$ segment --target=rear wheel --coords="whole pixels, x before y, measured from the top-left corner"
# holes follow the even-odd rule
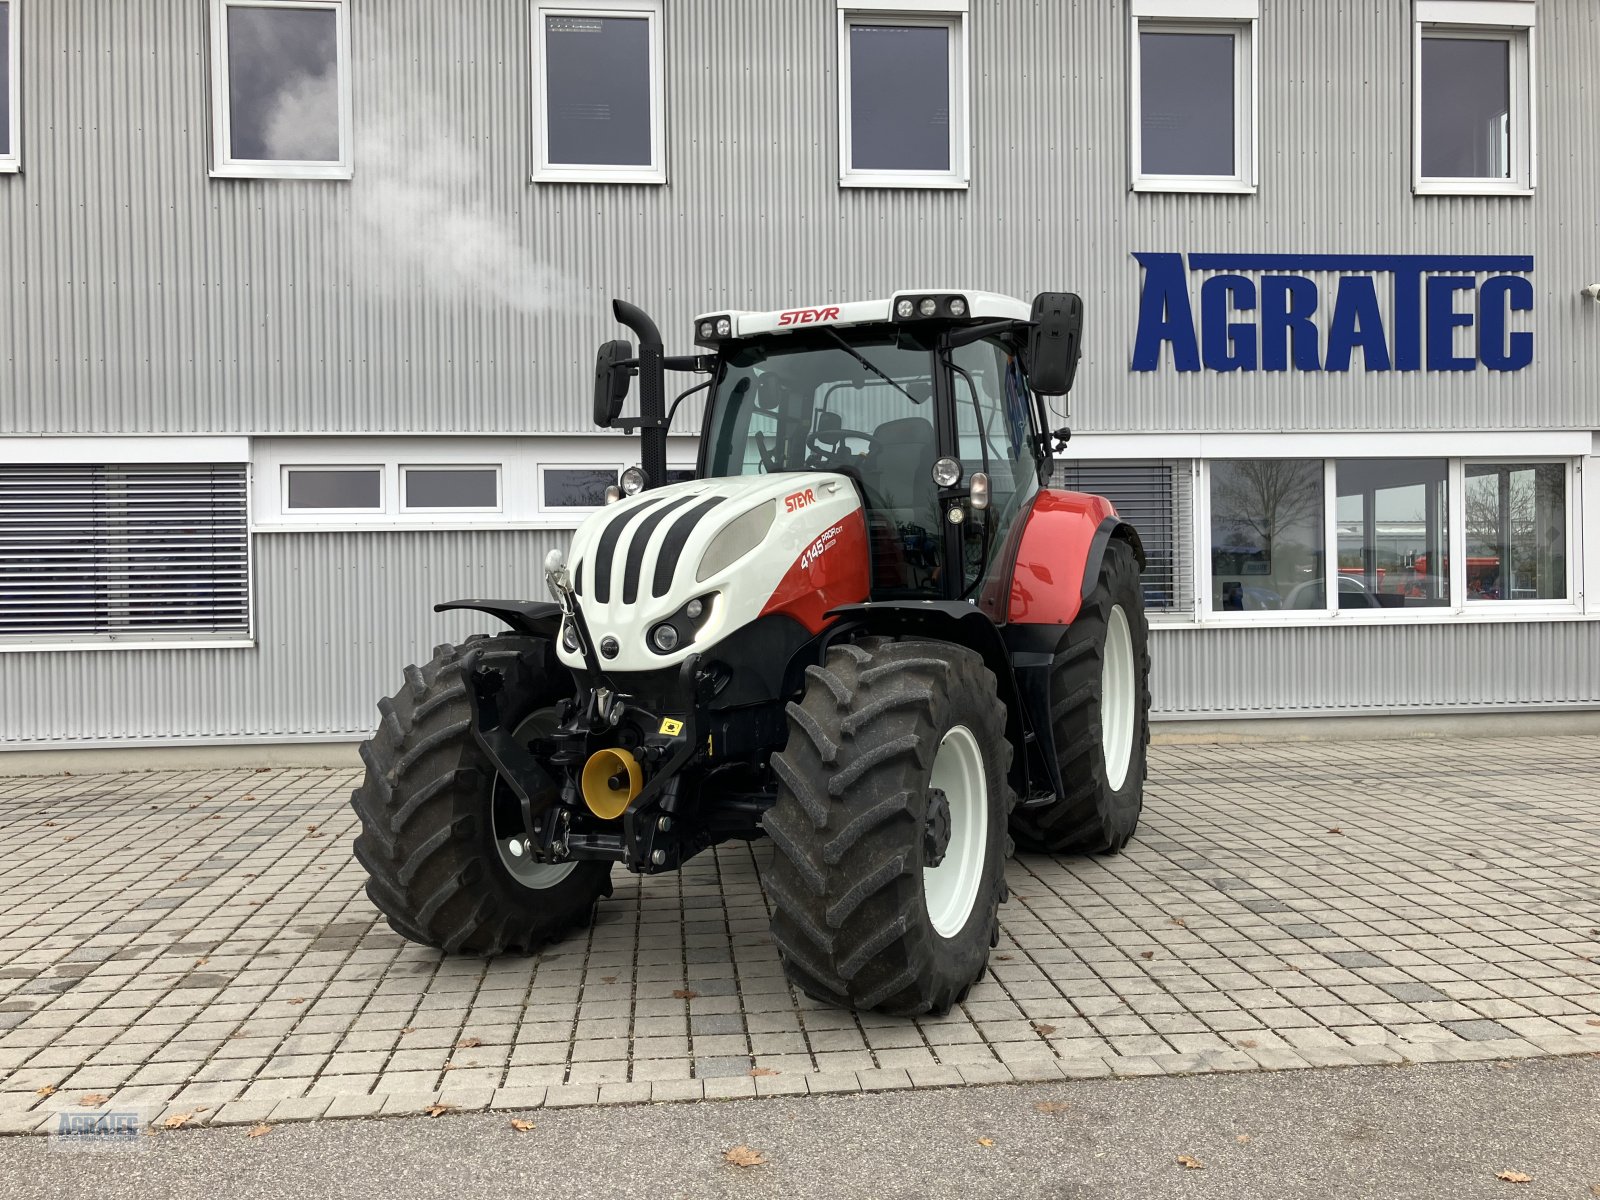
[[[550,734],[559,718],[559,703],[571,694],[571,681],[544,638],[511,635],[473,638],[459,647],[440,646],[427,666],[406,668],[407,687],[378,705],[383,718],[374,736],[360,748],[367,776],[351,797],[361,824],[354,855],[368,873],[367,894],[395,931],[413,941],[448,951],[491,955],[507,951],[526,952],[589,920],[598,897],[611,894],[609,862],[540,862],[524,835],[520,802],[473,740],[463,657],[476,650],[480,664],[504,675],[507,710],[525,744]]]
[[[1148,639],[1137,560],[1130,544],[1116,538],[1108,542],[1096,585],[1066,635],[1052,668],[1052,722],[1064,794],[1048,804],[1017,809],[1010,826],[1020,848],[1046,852],[1116,853],[1124,847],[1135,831],[1141,810],[1149,734]]]
[[[791,983],[816,999],[846,1007],[902,1014],[948,1011],[981,975],[998,934],[997,906],[1004,898],[1003,864],[1010,846],[1005,823],[1013,799],[1007,780],[1011,750],[994,678],[975,652],[948,643],[873,638],[831,648],[824,666],[810,668],[804,697],[789,707],[789,742],[772,760],[779,797],[762,821],[777,850],[764,882],[774,909],[770,927]]]

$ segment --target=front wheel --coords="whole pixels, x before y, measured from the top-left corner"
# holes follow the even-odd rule
[[[839,1006],[902,1015],[948,1011],[982,974],[998,934],[997,905],[1006,897],[1002,869],[1010,847],[1005,824],[1013,799],[1008,782],[1011,749],[994,678],[976,653],[949,643],[871,638],[830,648],[825,665],[808,668],[804,698],[790,706],[788,745],[772,758],[778,798],[762,821],[777,850],[764,880],[773,908],[770,928],[790,982],[810,996]]]
[[[413,941],[447,951],[486,955],[529,951],[588,921],[598,898],[611,893],[610,863],[585,861],[541,863],[524,836],[520,803],[473,739],[463,659],[474,650],[481,665],[504,675],[508,715],[515,718],[518,737],[530,745],[556,727],[560,703],[572,693],[571,679],[544,638],[502,634],[439,647],[430,664],[406,668],[407,687],[378,705],[383,718],[374,736],[360,747],[367,774],[350,801],[362,824],[353,851],[368,874],[367,894],[395,931]]]
[[[1149,735],[1148,634],[1137,562],[1131,545],[1115,538],[1107,544],[1096,584],[1066,635],[1052,666],[1051,687],[1053,733],[1064,793],[1045,805],[1018,808],[1010,826],[1021,849],[1054,853],[1117,853],[1134,834],[1141,811]]]

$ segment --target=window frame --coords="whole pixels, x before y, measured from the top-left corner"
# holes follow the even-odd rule
[[[840,188],[967,190],[971,182],[971,102],[968,0],[837,0],[837,68],[839,183]],[[883,24],[950,29],[950,169],[943,171],[856,169],[852,164],[850,27]]]
[[[626,464],[615,462],[596,461],[542,461],[537,465],[535,500],[537,511],[543,515],[552,516],[556,515],[582,517],[602,510],[605,506],[604,502],[595,506],[575,505],[548,505],[545,500],[545,480],[550,471],[582,471],[609,472],[614,483]]]
[[[0,464],[22,460],[34,465],[125,467],[177,466],[186,467],[239,466],[243,469],[245,630],[231,634],[181,634],[164,636],[147,632],[119,636],[115,633],[81,636],[43,634],[36,641],[0,638],[0,655],[15,653],[71,653],[140,650],[254,649],[257,633],[255,528],[257,475],[246,438],[230,436],[111,436],[0,437]]]
[[[1216,460],[1317,458],[1286,450],[1276,453],[1212,454],[1199,460],[1194,501],[1195,622],[1217,626],[1303,626],[1329,623],[1350,624],[1459,623],[1464,621],[1584,615],[1583,596],[1575,581],[1582,579],[1583,556],[1579,538],[1583,497],[1577,494],[1581,473],[1572,457],[1558,454],[1492,454],[1342,453],[1323,456],[1323,562],[1338,561],[1337,463],[1362,458],[1433,458],[1447,462],[1447,497],[1445,515],[1449,565],[1449,600],[1445,604],[1392,609],[1372,608],[1339,608],[1337,589],[1329,589],[1321,609],[1223,611],[1213,607],[1211,492],[1212,465]],[[1561,463],[1565,465],[1565,538],[1567,597],[1560,600],[1467,600],[1466,589],[1465,464],[1510,463],[1518,464]]]
[[[286,462],[279,467],[280,489],[283,512],[297,518],[326,516],[349,517],[378,515],[388,512],[388,484],[386,464],[363,462],[338,462],[322,463]],[[290,507],[290,473],[329,473],[333,472],[357,472],[376,473],[379,478],[379,504],[375,507]]]
[[[350,180],[353,176],[353,90],[349,8],[347,0],[210,0],[212,148],[212,164],[208,174],[213,178],[334,180]],[[230,8],[291,9],[333,11],[336,18],[336,65],[338,70],[340,158],[336,161],[235,159],[231,154],[231,106],[228,53],[227,16]]]
[[[403,461],[397,464],[397,497],[396,512],[403,517],[412,515],[499,514],[505,510],[504,478],[504,465],[497,462],[441,462],[429,460]],[[496,503],[492,506],[414,506],[407,503],[406,479],[410,473],[465,472],[469,471],[491,472],[494,476]]]
[[[1209,0],[1199,3],[1170,0],[1134,0],[1130,7],[1130,27],[1128,125],[1130,189],[1135,192],[1176,193],[1255,194],[1259,189],[1259,0]],[[1173,175],[1144,172],[1142,160],[1142,58],[1140,36],[1144,32],[1178,34],[1231,33],[1234,38],[1234,173],[1230,175]]]
[[[667,184],[664,62],[665,20],[662,0],[585,0],[581,3],[562,3],[555,0],[529,0],[529,39],[531,136],[533,165],[531,180],[539,184],[564,182],[662,185]],[[643,17],[648,23],[650,86],[650,128],[651,162],[649,167],[551,163],[549,156],[549,133],[547,112],[545,17]]]
[[[6,85],[8,105],[7,152],[0,155],[0,175],[21,173],[22,149],[21,145],[22,133],[21,107],[22,103],[21,74],[21,16],[24,0],[4,0],[8,7],[8,45],[6,67]]]
[[[1412,25],[1412,79],[1411,94],[1412,186],[1414,195],[1478,195],[1533,196],[1537,183],[1536,5],[1529,0],[1415,0]],[[1508,178],[1424,176],[1422,169],[1422,51],[1425,38],[1509,41],[1510,141],[1510,172]]]

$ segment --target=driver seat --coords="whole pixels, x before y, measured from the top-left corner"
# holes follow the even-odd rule
[[[907,417],[886,422],[877,428],[861,469],[862,482],[871,508],[889,519],[895,527],[917,526],[936,534],[940,528],[937,487],[932,478],[932,468],[937,456],[936,436],[932,423],[923,417]]]

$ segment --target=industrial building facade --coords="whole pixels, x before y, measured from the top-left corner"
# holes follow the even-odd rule
[[[1582,291],[1600,278],[1599,7],[1586,0],[528,0],[443,5],[423,0],[0,0],[0,747],[338,739],[364,735],[403,665],[486,621],[430,607],[456,595],[542,595],[540,565],[638,453],[628,438],[587,427],[594,349],[613,336],[609,298],[626,297],[655,315],[673,353],[690,350],[694,313],[828,304],[922,286],[1081,293],[1088,323],[1059,479],[1110,496],[1144,533],[1157,717],[1202,718],[1600,708],[1600,306]],[[681,409],[672,465],[695,470],[694,400]]]

